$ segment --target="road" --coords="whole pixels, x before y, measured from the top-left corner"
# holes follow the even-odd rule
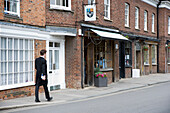
[[[71,102],[59,104],[52,104],[47,106],[43,106],[26,108],[18,109],[7,111],[4,112],[19,113],[170,113],[170,83],[168,82],[169,83],[165,83],[157,85],[156,85],[141,89],[128,91],[114,94],[103,95],[103,96],[86,99],[78,101]]]

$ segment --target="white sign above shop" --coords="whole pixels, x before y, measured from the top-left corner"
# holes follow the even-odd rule
[[[85,21],[96,21],[96,5],[86,5],[85,8]]]

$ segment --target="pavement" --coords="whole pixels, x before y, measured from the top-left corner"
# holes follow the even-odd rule
[[[34,100],[35,100],[34,96],[32,96],[20,98],[13,99],[0,101],[0,111],[3,110],[13,109],[18,108],[28,107],[35,106],[47,105],[52,104],[57,104],[69,102],[77,101],[85,99],[92,98],[109,94],[117,93],[125,91],[129,91],[135,89],[143,88],[158,84],[169,82],[170,82],[170,73],[164,74],[159,74],[153,74],[142,76],[139,78],[128,78],[122,79],[115,83],[109,84],[108,87],[89,87],[82,89],[67,89],[51,91],[50,94],[53,98],[53,100],[49,102],[45,100],[45,94],[43,93],[39,94],[41,102],[39,103],[35,103]]]

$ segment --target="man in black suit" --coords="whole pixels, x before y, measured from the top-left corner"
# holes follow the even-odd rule
[[[40,51],[40,53],[41,57],[37,58],[36,57],[35,64],[35,69],[37,70],[36,75],[36,83],[35,87],[36,85],[35,90],[35,102],[40,102],[39,97],[39,86],[42,86],[43,85],[45,93],[45,94],[47,101],[51,101],[52,99],[53,98],[49,96],[49,93],[47,85],[48,84],[47,73],[47,64],[45,59],[46,53],[46,49],[45,51],[44,49]]]

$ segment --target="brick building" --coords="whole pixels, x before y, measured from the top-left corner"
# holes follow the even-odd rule
[[[121,78],[126,78],[134,76],[133,72],[136,74],[144,75],[152,73],[163,72],[169,72],[170,68],[170,51],[169,47],[170,43],[170,1],[162,1],[159,6],[159,12],[157,12],[159,0],[96,0],[21,0],[14,0],[10,1],[6,0],[2,0],[0,3],[0,70],[0,100],[25,96],[34,95],[34,85],[35,77],[34,62],[35,58],[39,57],[39,51],[44,48],[47,49],[47,56],[46,56],[48,68],[48,76],[49,80],[48,84],[50,90],[69,88],[82,88],[88,86],[94,85],[94,69],[98,67],[108,75],[108,83],[116,82]],[[96,21],[85,21],[84,12],[89,11],[84,9],[84,7],[90,5],[96,7]],[[95,11],[90,9],[89,17]],[[159,13],[159,23],[157,20],[157,13]],[[157,21],[159,25],[159,29],[157,29]]]

